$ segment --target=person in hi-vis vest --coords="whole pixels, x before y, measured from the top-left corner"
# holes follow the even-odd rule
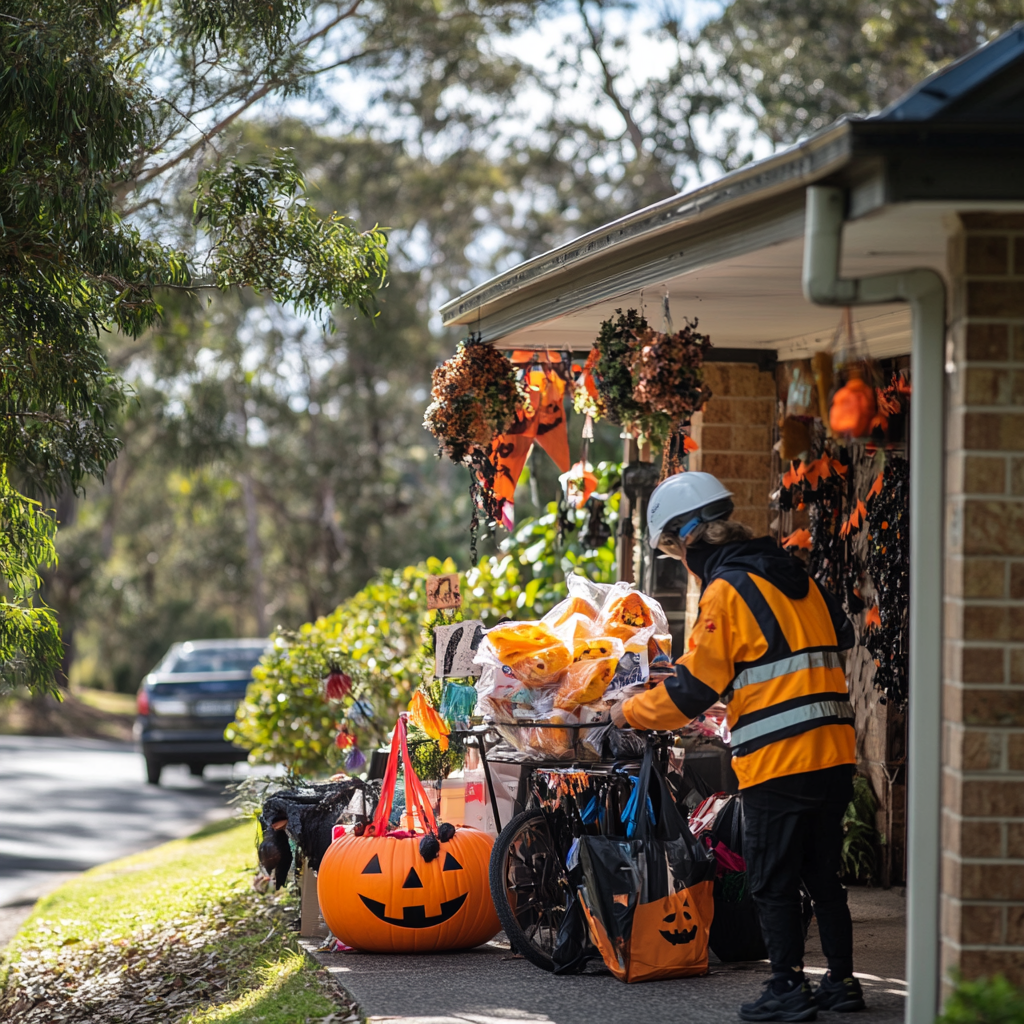
[[[617,705],[612,716],[616,725],[644,729],[677,729],[721,699],[726,705],[733,766],[740,784],[743,815],[743,856],[773,970],[761,997],[740,1007],[740,1018],[750,1021],[814,1021],[818,1010],[853,1011],[865,1007],[860,984],[853,974],[851,918],[840,878],[843,815],[851,799],[855,752],[854,716],[840,653],[854,645],[854,631],[838,599],[810,578],[802,562],[768,538],[753,539],[750,529],[730,520],[733,496],[712,474],[686,471],[668,478],[652,494],[646,518],[651,545],[682,561],[701,582],[700,612],[673,678]],[[812,992],[803,974],[804,935],[801,882],[812,899],[829,971]]]

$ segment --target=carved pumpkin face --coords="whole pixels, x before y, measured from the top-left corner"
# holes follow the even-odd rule
[[[673,945],[687,944],[693,941],[697,934],[697,924],[693,923],[691,927],[686,927],[686,922],[692,921],[692,915],[684,908],[680,913],[673,912],[663,918],[664,923],[675,926],[668,929],[660,930],[660,936]],[[681,922],[677,920],[680,916],[685,920]],[[689,906],[684,901],[684,907]]]
[[[485,942],[500,930],[490,894],[488,868],[493,839],[485,833],[461,826],[450,841],[441,844],[439,856],[427,863],[419,851],[419,836],[405,839],[346,835],[329,847],[318,873],[318,895],[322,913],[333,934],[347,944],[369,952],[425,952],[469,948]]]

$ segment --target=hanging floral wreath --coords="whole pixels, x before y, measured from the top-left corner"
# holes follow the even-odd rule
[[[471,545],[476,562],[476,535],[481,511],[488,522],[500,520],[501,502],[494,493],[495,466],[492,443],[497,436],[506,433],[515,423],[528,399],[515,368],[502,353],[476,335],[460,343],[455,354],[435,369],[432,376],[432,400],[425,413],[424,425],[438,441],[439,447],[454,463],[469,466],[471,471],[470,490],[474,510],[471,525]]]
[[[629,365],[637,345],[637,334],[648,330],[647,320],[633,308],[623,314],[621,309],[615,309],[617,316],[602,322],[595,344],[585,367],[584,376],[589,375],[595,387],[582,387],[577,392],[577,409],[631,430],[646,412],[637,405],[633,395],[633,380]]]
[[[435,369],[432,376],[432,400],[425,413],[424,426],[437,438],[440,448],[455,464],[470,464],[478,455],[490,456],[492,438],[511,429],[527,398],[514,367],[502,353],[472,334],[466,341],[460,342],[455,354]]]
[[[668,334],[652,330],[643,316],[631,309],[624,314],[617,308],[617,317],[604,321],[577,389],[576,410],[606,419],[640,435],[662,450],[673,444],[683,450],[676,436],[679,430],[710,396],[710,389],[703,385],[702,361],[711,344],[708,336],[696,332],[697,322],[689,323],[679,332]]]
[[[695,319],[677,332],[669,334],[647,330],[636,335],[636,346],[630,363],[634,400],[639,407],[645,409],[646,435],[658,446],[664,448],[690,418],[711,396],[711,391],[703,382],[703,364],[705,355],[711,344],[708,336],[697,332]]]

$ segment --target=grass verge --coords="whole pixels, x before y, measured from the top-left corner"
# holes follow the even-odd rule
[[[311,1024],[323,1021],[338,1024],[359,1019],[355,1008],[345,1003],[333,984],[299,951],[292,928],[298,913],[297,898],[290,892],[259,894],[250,887],[255,859],[253,825],[227,821],[211,825],[192,836],[96,868],[73,879],[40,902],[6,950],[0,965],[0,1020],[14,1024],[128,1024]]]

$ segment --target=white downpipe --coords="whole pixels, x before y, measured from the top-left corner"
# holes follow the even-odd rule
[[[942,673],[945,288],[941,277],[934,270],[922,269],[855,279],[838,277],[844,217],[844,192],[836,187],[808,187],[802,288],[808,301],[819,305],[848,306],[907,301],[912,309],[912,374],[910,488],[910,617],[908,783],[908,829],[907,1024],[933,1024],[937,1010],[939,986],[939,925],[941,790],[941,717]]]

